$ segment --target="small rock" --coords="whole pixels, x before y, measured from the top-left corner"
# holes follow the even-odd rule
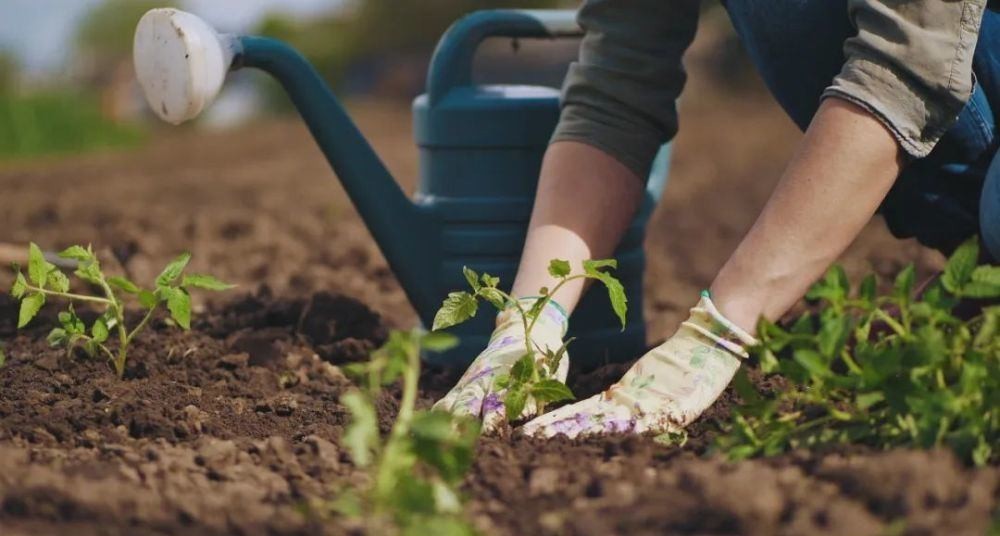
[[[288,397],[279,397],[273,405],[275,413],[280,416],[290,416],[298,407],[298,403],[294,398]]]
[[[52,372],[59,370],[61,368],[58,354],[51,353],[37,360],[35,360],[33,364],[40,369]]]
[[[529,482],[529,492],[530,496],[544,495],[553,493],[558,490],[558,471],[550,467],[542,467],[532,471]]]

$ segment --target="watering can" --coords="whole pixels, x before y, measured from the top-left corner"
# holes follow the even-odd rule
[[[404,193],[315,69],[293,47],[270,38],[221,34],[195,15],[172,9],[155,9],[145,14],[137,26],[134,45],[135,71],[152,110],[164,120],[176,124],[196,117],[218,94],[229,71],[246,67],[261,69],[276,78],[287,92],[384,255],[423,324],[428,327],[447,293],[465,287],[462,266],[499,276],[503,286],[513,282],[530,217],[542,158],[559,116],[559,91],[553,88],[521,85],[478,85],[472,79],[473,56],[482,41],[490,37],[531,38],[573,38],[583,35],[572,10],[491,10],[475,12],[455,22],[441,39],[430,63],[426,92],[413,103],[415,137],[420,155],[418,188],[412,201]],[[645,225],[666,181],[670,146],[664,145],[655,161],[642,206],[615,254],[619,264],[615,273],[625,288],[629,305],[628,323],[623,330],[604,292],[588,292],[573,315],[568,336],[577,337],[571,349],[574,361],[586,367],[634,357],[645,349],[645,327],[642,315],[643,238]],[[461,341],[457,349],[424,357],[445,365],[466,365],[484,348],[493,329],[493,315],[481,311],[474,319],[453,329]]]

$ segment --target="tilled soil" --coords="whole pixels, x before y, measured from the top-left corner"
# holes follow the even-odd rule
[[[93,243],[110,269],[148,283],[166,261],[184,249],[193,252],[192,268],[240,284],[237,290],[206,301],[198,294],[194,330],[182,333],[159,319],[137,340],[124,381],[117,380],[105,364],[48,347],[44,340],[56,310],[49,308],[26,331],[14,331],[15,303],[0,298],[0,337],[9,359],[0,372],[0,534],[348,534],[354,529],[340,520],[321,522],[301,514],[306,503],[329,498],[362,478],[338,443],[348,415],[337,399],[350,386],[339,365],[365,357],[393,328],[410,326],[416,320],[392,274],[301,124],[278,120],[227,133],[182,130],[159,133],[154,144],[133,154],[104,153],[55,161],[0,165],[0,242],[24,244],[31,239],[52,250],[74,243]],[[1000,479],[998,467],[972,469],[959,464],[949,453],[912,451],[805,453],[731,464],[705,453],[714,432],[712,420],[725,418],[734,399],[730,393],[695,427],[685,448],[667,447],[641,437],[581,441],[484,438],[466,486],[473,522],[486,534],[984,534],[996,510]],[[772,187],[798,133],[759,90],[714,101],[695,75],[685,97],[669,188],[649,227],[646,317],[652,344],[668,335],[744,233]],[[351,111],[405,188],[412,188],[417,164],[405,106],[355,102]],[[940,265],[940,257],[910,242],[896,242],[875,220],[842,259],[852,276],[871,269],[888,276],[913,261],[924,275]],[[579,396],[601,390],[626,369],[619,363],[586,375],[574,370],[571,384]],[[428,371],[421,403],[427,405],[447,388],[455,371]],[[383,421],[391,419],[396,403],[391,393],[380,402]],[[11,273],[2,272],[0,286],[9,286]]]

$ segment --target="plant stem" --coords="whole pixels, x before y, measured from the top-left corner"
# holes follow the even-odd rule
[[[131,343],[134,338],[142,329],[146,327],[157,307],[155,306],[148,310],[148,311],[137,326],[127,335],[127,343]]]
[[[418,388],[420,365],[419,349],[415,346],[407,348],[407,366],[403,372],[403,391],[398,413],[379,463],[375,483],[377,493],[381,494],[394,487],[397,478],[396,469],[397,465],[396,460],[406,448],[403,443],[410,432],[410,427],[414,412]]]
[[[69,293],[64,293],[52,291],[29,285],[25,285],[26,289],[39,293],[47,295],[60,297],[71,300],[88,302],[101,303],[107,305],[112,305],[113,302],[105,298]]]

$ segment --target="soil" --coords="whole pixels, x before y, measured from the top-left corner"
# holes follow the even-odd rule
[[[47,162],[0,163],[0,241],[23,244],[32,239],[50,250],[78,242],[94,244],[110,268],[146,282],[181,249],[194,253],[192,268],[241,284],[237,290],[205,302],[199,294],[193,330],[182,333],[158,317],[135,344],[124,380],[118,381],[104,363],[49,347],[44,340],[56,310],[47,308],[27,330],[15,331],[16,305],[0,297],[0,337],[9,359],[0,372],[0,531],[4,534],[341,534],[354,529],[340,521],[321,523],[302,514],[302,504],[331,497],[362,478],[339,443],[348,415],[337,399],[351,385],[339,367],[365,357],[393,328],[410,326],[416,320],[391,272],[300,122],[266,121],[236,132],[162,131],[151,145],[135,153],[103,153]],[[717,419],[724,419],[735,400],[729,392],[692,430],[685,447],[667,447],[643,437],[540,441],[521,438],[484,438],[465,486],[473,522],[484,534],[984,534],[997,510],[1000,468],[966,468],[948,452],[888,451],[801,452],[733,464],[706,453]],[[799,134],[757,87],[722,99],[693,77],[684,105],[670,187],[649,228],[646,314],[652,343],[667,336],[752,222]],[[356,101],[350,109],[396,176],[409,189],[417,170],[405,105]],[[910,242],[896,242],[875,220],[842,259],[852,277],[870,269],[889,276],[911,261],[925,274],[940,266],[941,257]],[[613,364],[585,375],[574,369],[571,384],[580,397],[600,390],[618,377],[627,365]],[[421,404],[427,406],[446,389],[456,371],[426,371]],[[396,399],[387,395],[379,408],[384,422],[392,418]],[[697,49],[689,66],[697,73]]]

